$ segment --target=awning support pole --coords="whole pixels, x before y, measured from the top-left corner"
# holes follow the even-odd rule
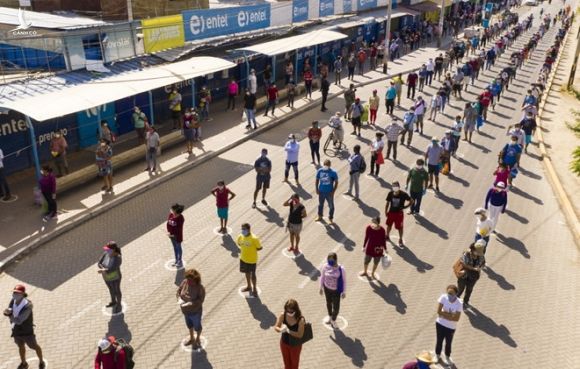
[[[97,124],[99,135],[99,140],[101,136],[102,138],[102,134],[101,117],[101,107],[103,106],[99,106],[96,108],[97,112]],[[99,141],[98,139],[97,141]]]
[[[191,88],[192,94],[192,108],[195,109],[196,107],[196,99],[195,82],[195,78],[192,78]]]
[[[39,180],[41,175],[40,172],[40,162],[38,154],[37,142],[34,127],[31,120],[29,116],[25,116],[28,129],[30,136],[32,150],[34,163],[35,165],[35,172],[37,180]]]
[[[276,83],[276,56],[275,54],[272,58],[272,71],[273,81],[269,81],[269,83]]]
[[[152,126],[153,125],[155,124],[154,109],[153,102],[153,98],[152,91],[148,91],[149,103],[149,108],[150,118],[149,120]]]
[[[318,53],[318,45],[315,46],[314,63],[314,68],[313,75],[316,76],[317,71]]]
[[[299,50],[296,50],[294,59],[295,57],[294,76],[294,84],[297,85],[298,83],[298,56]]]

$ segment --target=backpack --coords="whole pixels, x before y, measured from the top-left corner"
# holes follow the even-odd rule
[[[366,169],[367,168],[366,163],[363,157],[361,155],[361,158],[358,171],[360,173],[365,173]]]
[[[116,339],[116,340],[115,363],[117,359],[117,353],[121,350],[123,350],[125,354],[125,368],[128,369],[134,369],[135,365],[135,363],[133,359],[134,354],[134,350],[133,348],[128,342],[121,338]]]

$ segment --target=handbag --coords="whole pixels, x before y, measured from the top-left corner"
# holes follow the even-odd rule
[[[391,266],[392,262],[392,257],[388,254],[386,253],[382,256],[381,261],[381,265],[383,269],[384,270],[388,269]]]
[[[462,258],[461,257],[457,259],[457,260],[453,265],[453,271],[457,279],[462,279],[466,277],[466,271],[462,262]]]
[[[340,296],[344,291],[344,283],[343,279],[342,266],[339,265],[339,277],[337,281],[337,291],[339,294]]]
[[[289,343],[290,346],[298,346],[303,344],[313,339],[313,331],[311,323],[307,322],[306,322],[304,326],[304,329],[302,337],[300,338],[293,337],[292,335],[288,335]]]

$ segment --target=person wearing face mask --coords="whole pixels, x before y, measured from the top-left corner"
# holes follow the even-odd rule
[[[360,152],[361,146],[356,144],[353,148],[353,154],[348,158],[349,166],[349,176],[350,178],[348,191],[344,193],[344,195],[353,196],[353,186],[354,188],[354,195],[353,200],[358,201],[359,199],[359,180],[360,174],[365,172],[366,168],[366,164],[364,159]]]
[[[384,159],[383,155],[384,143],[382,139],[384,135],[382,132],[377,132],[375,140],[371,143],[370,148],[371,154],[370,167],[370,171],[369,175],[374,176],[378,176],[380,169],[380,165],[384,164]]]
[[[399,247],[404,247],[403,234],[403,228],[404,214],[403,210],[413,205],[414,201],[408,194],[400,189],[400,185],[398,181],[392,182],[392,190],[387,194],[385,209],[387,230],[386,233],[386,240],[390,241],[389,235],[393,225],[398,231],[399,235],[399,239],[398,243]],[[408,204],[404,203],[408,202]]]
[[[426,192],[428,184],[429,177],[427,172],[424,167],[425,162],[422,158],[418,158],[416,162],[416,166],[409,170],[406,182],[406,186],[408,190],[413,203],[410,208],[409,214],[412,215],[419,214],[422,200],[422,198]]]
[[[477,208],[474,213],[477,217],[477,221],[475,237],[474,241],[483,240],[485,241],[484,255],[486,250],[487,245],[490,239],[490,235],[493,230],[493,224],[492,220],[487,217],[487,213],[486,209],[482,208]]]
[[[229,208],[229,201],[233,199],[237,195],[230,190],[230,189],[226,187],[224,181],[218,181],[216,187],[212,189],[211,194],[216,198],[217,214],[220,221],[220,228],[219,233],[226,234],[227,232],[227,227]]]
[[[513,179],[511,173],[512,169],[519,167],[519,163],[522,151],[522,147],[518,143],[518,136],[512,136],[510,143],[506,144],[499,154],[499,162],[505,164],[510,171],[510,175],[508,179],[508,183],[511,187],[513,185],[512,181]]]
[[[306,323],[305,319],[302,315],[297,301],[293,299],[289,299],[284,306],[284,312],[278,316],[276,323],[274,328],[276,332],[281,333],[280,346],[281,351],[284,364],[284,369],[298,369],[302,345],[301,340],[304,334],[305,327]]]
[[[241,227],[241,233],[238,237],[236,243],[240,251],[240,272],[245,274],[247,286],[240,291],[245,292],[249,292],[250,296],[258,297],[257,286],[256,266],[258,261],[258,251],[262,250],[261,242],[258,237],[251,233],[250,224],[244,223]]]
[[[272,165],[271,161],[268,157],[268,152],[266,148],[262,148],[261,155],[254,163],[254,168],[256,172],[256,186],[253,197],[253,201],[252,208],[255,209],[256,205],[257,196],[260,190],[262,190],[262,204],[268,207],[268,203],[265,198],[267,190],[270,185],[271,173]]]
[[[443,347],[443,343],[445,340],[445,352],[446,360],[441,359],[444,363],[453,364],[453,360],[451,359],[452,343],[454,334],[463,309],[463,302],[457,297],[458,291],[458,287],[454,285],[448,285],[446,292],[440,296],[438,300],[436,324],[436,336],[437,336],[435,352],[436,356],[434,361],[438,363]]]
[[[195,122],[199,120],[196,112],[194,116],[193,108],[190,108],[184,113],[183,128],[182,132],[186,142],[186,151],[190,156],[193,152],[193,144],[195,140],[194,127]]]
[[[525,135],[525,140],[524,152],[528,153],[527,152],[528,144],[532,143],[533,135],[534,135],[537,128],[537,124],[535,119],[532,113],[527,113],[526,116],[520,123],[522,131],[524,131]]]
[[[137,131],[138,145],[144,144],[145,140],[145,131],[147,120],[146,114],[142,112],[139,107],[135,106],[134,111],[132,115],[132,122],[134,126],[136,133]]]
[[[55,132],[50,143],[50,149],[53,160],[54,165],[57,171],[57,176],[62,178],[63,174],[69,174],[69,169],[67,159],[67,150],[68,146],[67,142],[65,138],[60,131]]]
[[[300,185],[299,184],[298,160],[299,156],[300,144],[298,143],[294,134],[290,134],[286,143],[284,147],[286,154],[285,168],[284,177],[284,182],[288,182],[288,178],[290,170],[290,167],[292,167],[295,177],[296,185]]]
[[[99,144],[96,151],[96,162],[98,169],[98,173],[103,179],[104,186],[100,189],[106,192],[112,193],[113,191],[112,183],[113,179],[113,170],[111,161],[113,153],[111,146],[109,146],[109,142],[103,139],[102,139]]]
[[[166,225],[167,233],[172,243],[173,249],[174,249],[175,261],[172,266],[179,269],[183,268],[182,257],[182,248],[181,244],[183,241],[183,230],[184,218],[182,214],[185,206],[175,203],[177,204],[172,205],[170,211]]]
[[[302,231],[303,220],[307,215],[305,207],[300,203],[300,199],[299,195],[295,193],[291,197],[291,198],[284,202],[283,206],[290,208],[287,224],[287,229],[290,235],[290,246],[287,250],[296,254],[300,253],[299,246],[301,229]]]
[[[201,347],[201,341],[200,343],[202,328],[202,319],[203,303],[205,299],[206,292],[204,287],[201,282],[201,274],[195,269],[189,269],[185,271],[184,278],[179,287],[176,294],[180,307],[185,319],[186,325],[189,331],[190,339],[183,344],[186,346],[192,346],[193,349],[197,349]],[[194,339],[194,333],[196,333],[195,337]]]
[[[320,271],[320,295],[325,295],[328,315],[323,322],[329,325],[336,330],[338,327],[336,321],[340,308],[340,300],[345,298],[346,286],[346,276],[344,267],[337,262],[337,253],[332,252],[327,255],[327,263],[323,265]]]
[[[98,348],[94,363],[94,369],[126,369],[127,354],[123,348],[117,347],[116,337],[112,336],[101,338],[98,344]]]
[[[31,301],[27,299],[26,287],[20,284],[15,286],[12,293],[12,298],[8,307],[3,311],[3,315],[9,318],[12,329],[12,336],[19,349],[19,353],[21,362],[17,369],[28,369],[29,365],[26,360],[26,346],[35,351],[38,357],[39,363],[39,369],[44,369],[46,365],[43,359],[43,353],[41,347],[38,345],[34,331],[33,312],[33,305]]]
[[[506,136],[511,137],[517,137],[517,142],[522,148],[524,147],[525,139],[525,134],[523,130],[521,129],[521,125],[520,123],[516,123],[516,124],[508,126],[506,132],[507,130]]]
[[[496,233],[495,229],[499,219],[499,216],[504,213],[507,206],[507,193],[505,190],[505,182],[499,182],[488,191],[485,201],[485,209],[489,210],[490,218],[493,224],[492,231],[494,233]]]
[[[324,205],[325,202],[328,202],[329,210],[329,225],[333,224],[334,210],[334,194],[338,186],[338,175],[336,171],[331,168],[331,163],[328,159],[324,161],[324,166],[317,171],[316,176],[316,183],[315,181],[316,193],[319,198],[318,215],[315,221],[322,221]]]
[[[39,188],[42,194],[48,205],[47,212],[44,214],[43,221],[47,222],[48,220],[57,218],[56,188],[56,177],[54,176],[52,168],[48,166],[43,166],[41,173],[41,177],[39,180]]]
[[[376,279],[376,275],[375,273],[381,258],[387,251],[386,238],[386,231],[380,224],[380,217],[373,217],[370,225],[368,225],[365,231],[365,236],[362,247],[365,254],[364,261],[364,270],[358,275],[368,277],[368,266],[372,258],[373,261],[373,266],[370,278]]]
[[[317,121],[313,121],[311,127],[308,132],[308,136],[311,153],[312,162],[310,163],[315,164],[315,159],[318,166],[320,166],[320,141],[322,134],[322,132]]]
[[[247,124],[245,128],[249,129],[253,126],[253,130],[257,129],[257,122],[255,116],[256,110],[256,96],[250,90],[246,89],[246,92],[244,96],[244,110],[246,114],[247,120]],[[256,78],[254,75],[254,79]]]
[[[121,311],[122,307],[121,300],[122,300],[121,283],[122,276],[120,268],[122,263],[121,250],[119,246],[113,241],[109,241],[103,248],[104,252],[98,263],[98,273],[102,275],[110,294],[111,299],[110,303],[105,306],[108,308],[113,308],[113,313],[117,313]]]
[[[474,287],[480,276],[481,269],[485,266],[485,255],[484,257],[485,244],[485,240],[479,240],[470,245],[468,250],[464,252],[464,253],[460,260],[464,271],[462,277],[457,280],[458,291],[457,292],[457,296],[459,299],[465,290],[465,296],[463,302],[463,308],[465,309],[469,308],[469,301]]]

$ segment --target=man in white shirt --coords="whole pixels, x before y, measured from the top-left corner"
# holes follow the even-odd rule
[[[521,129],[521,125],[520,123],[516,123],[516,124],[508,126],[506,136],[511,137],[517,137],[518,141],[516,142],[523,148],[524,146],[524,142],[525,134],[523,130]]]
[[[285,177],[283,182],[288,182],[288,178],[290,169],[291,166],[293,168],[296,184],[299,185],[298,160],[300,146],[298,142],[297,144],[296,138],[294,134],[290,134],[284,148],[286,152],[285,173]]]
[[[435,65],[433,59],[431,58],[429,58],[426,64],[427,75],[426,79],[426,83],[429,85],[431,85],[434,72]]]
[[[257,78],[255,74],[255,70],[253,69],[252,69],[248,78],[248,88],[251,94],[255,95],[257,91]]]
[[[486,244],[484,250],[484,255],[486,250],[487,244],[489,243],[490,235],[493,230],[493,224],[492,220],[487,217],[487,213],[486,209],[482,208],[477,208],[474,213],[477,217],[477,221],[475,237],[475,241],[484,240]]]
[[[12,197],[6,178],[4,170],[4,166],[3,161],[4,157],[3,152],[0,148],[0,197],[2,200],[7,201],[11,199]]]

